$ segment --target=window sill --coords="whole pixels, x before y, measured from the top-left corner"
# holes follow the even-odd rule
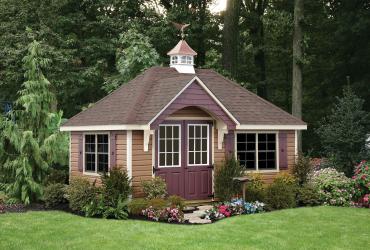
[[[83,175],[92,176],[100,177],[102,174],[97,173],[93,172],[83,172]]]
[[[267,169],[265,170],[246,170],[243,172],[247,174],[260,173],[277,173],[281,171],[277,169]]]

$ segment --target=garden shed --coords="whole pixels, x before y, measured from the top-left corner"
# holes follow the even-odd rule
[[[213,197],[213,176],[215,169],[221,165],[225,157],[234,155],[245,169],[246,173],[253,172],[261,173],[264,182],[271,182],[277,173],[289,171],[293,164],[297,155],[297,131],[307,129],[306,123],[256,95],[236,83],[209,69],[195,69],[194,64],[194,57],[197,53],[182,39],[169,53],[170,67],[151,67],[90,107],[71,118],[60,129],[70,132],[70,177],[83,176],[99,183],[101,173],[116,167],[125,169],[131,178],[135,197],[142,196],[140,182],[160,175],[166,182],[169,194],[176,194],[188,200],[204,200]]]

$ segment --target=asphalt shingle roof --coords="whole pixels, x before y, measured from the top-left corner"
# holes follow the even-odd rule
[[[196,69],[194,74],[180,74],[174,68],[166,67],[152,67],[136,77],[99,101],[89,108],[79,113],[67,121],[63,126],[113,125],[147,124],[196,76],[204,83],[207,87],[240,123],[244,125],[305,125],[304,122],[235,83],[225,78],[212,70],[206,69]]]

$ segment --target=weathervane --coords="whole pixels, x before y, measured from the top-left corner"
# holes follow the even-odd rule
[[[182,24],[174,22],[172,22],[175,28],[181,31],[181,39],[184,40],[185,36],[184,29],[191,25],[189,24]]]

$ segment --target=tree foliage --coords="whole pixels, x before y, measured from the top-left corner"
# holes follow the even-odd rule
[[[116,54],[117,60],[116,67],[119,74],[112,77],[106,82],[103,88],[108,92],[110,92],[118,87],[122,84],[127,82],[132,79],[146,69],[159,63],[159,55],[153,47],[148,37],[140,33],[136,29],[131,29],[126,32],[120,35],[119,44],[120,48],[118,48]]]
[[[52,113],[53,102],[55,97],[50,90],[51,85],[42,72],[44,68],[48,67],[50,60],[44,56],[44,52],[40,43],[34,40],[28,47],[28,53],[23,59],[25,73],[24,74],[25,81],[22,86],[22,90],[19,91],[19,97],[16,102],[16,109],[10,113],[8,117],[2,118],[0,125],[1,126],[0,143],[2,149],[0,159],[0,168],[3,178],[1,181],[3,187],[9,196],[22,202],[28,204],[32,201],[38,199],[42,194],[42,183],[49,168],[53,164],[66,164],[68,148],[68,139],[65,135],[58,131],[62,118],[62,112]]]
[[[366,151],[366,140],[369,132],[370,116],[363,108],[364,100],[355,95],[351,88],[348,87],[343,90],[343,97],[337,98],[337,102],[329,115],[322,120],[318,129],[317,132],[321,142],[324,154],[328,156],[332,161],[333,166],[339,171],[345,172],[347,176],[352,176],[355,164],[363,158]]]

